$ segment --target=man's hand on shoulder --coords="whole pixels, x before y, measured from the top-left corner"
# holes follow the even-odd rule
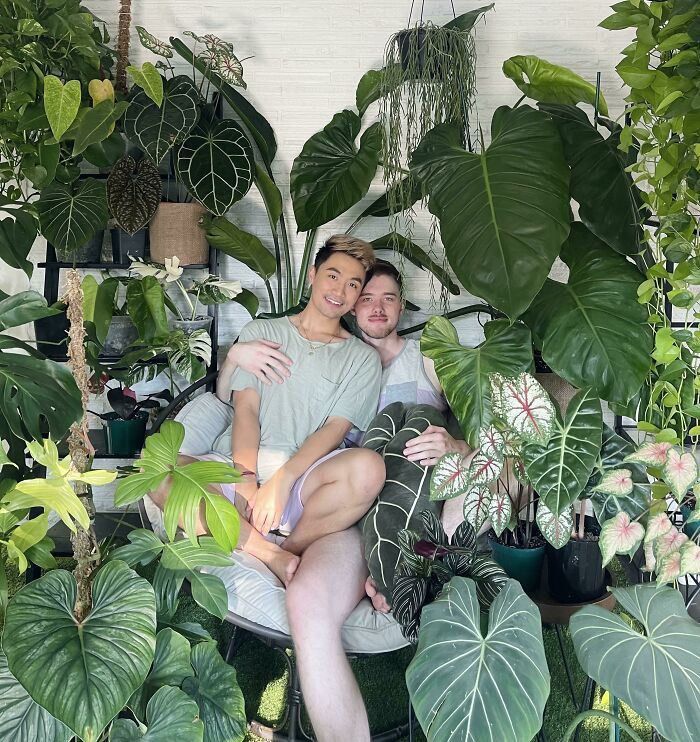
[[[231,363],[247,372],[254,374],[262,383],[269,385],[273,382],[280,384],[290,376],[289,366],[294,362],[279,349],[281,344],[268,340],[260,339],[233,344],[227,354],[226,361]]]
[[[445,428],[431,425],[423,433],[408,441],[404,450],[404,454],[408,460],[417,462],[422,466],[435,465],[440,457],[448,453],[457,452],[467,456],[472,450],[466,442],[455,439],[449,434]]]

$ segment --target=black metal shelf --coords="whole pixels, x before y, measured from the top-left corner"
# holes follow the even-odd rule
[[[37,267],[42,268],[69,269],[73,268],[80,269],[128,269],[131,264],[123,264],[111,262],[81,262],[75,263],[52,261],[45,261],[37,264]],[[199,264],[179,265],[184,269],[210,269],[210,264]]]

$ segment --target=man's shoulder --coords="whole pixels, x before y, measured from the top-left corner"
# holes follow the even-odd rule
[[[348,343],[348,353],[352,355],[352,357],[363,363],[367,362],[372,363],[380,363],[379,355],[375,349],[360,339],[355,336],[351,336],[346,342]]]
[[[291,326],[286,317],[280,317],[278,318],[257,318],[250,321],[243,327],[240,334],[242,338],[244,337],[253,338],[268,337],[270,334],[275,336],[285,332]]]

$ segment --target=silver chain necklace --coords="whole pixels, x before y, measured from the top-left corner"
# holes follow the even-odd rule
[[[331,343],[335,337],[332,335],[328,341],[320,343],[315,343],[309,339],[300,320],[298,327],[300,332],[309,345],[308,355],[313,355],[315,351]]]

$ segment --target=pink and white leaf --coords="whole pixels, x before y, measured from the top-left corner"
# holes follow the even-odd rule
[[[526,468],[523,460],[519,458],[512,459],[512,464],[514,475],[518,482],[524,486],[529,486],[531,483],[529,478],[527,474]]]
[[[667,442],[649,442],[641,445],[634,452],[623,459],[623,463],[639,463],[648,466],[652,466],[661,467],[665,464],[668,450],[671,448],[672,444]]]
[[[444,500],[453,498],[464,493],[469,487],[469,466],[465,457],[461,453],[447,453],[439,459],[432,472],[430,483],[430,500]]]
[[[676,500],[680,502],[681,500],[696,481],[698,477],[698,466],[695,457],[690,453],[682,453],[677,449],[672,447],[668,450],[666,460],[663,469],[664,480],[669,485]]]
[[[493,373],[489,375],[489,379],[491,390],[491,407],[492,415],[497,418],[502,419],[504,418],[504,414],[502,396],[502,389],[505,378],[504,376],[498,373]]]
[[[617,469],[604,472],[599,483],[594,489],[595,492],[599,492],[605,495],[620,497],[628,496],[632,493],[634,485],[632,478],[632,472],[628,469]]]
[[[654,554],[657,562],[661,562],[665,557],[674,552],[679,551],[683,544],[688,541],[688,536],[675,528],[657,537],[653,542]]]
[[[700,546],[691,540],[682,545],[679,553],[681,554],[680,571],[681,575],[691,574],[693,575],[700,574]]]
[[[567,508],[558,516],[541,502],[538,504],[536,521],[542,534],[549,543],[556,549],[560,549],[570,540],[573,529],[573,517],[571,508]]]
[[[493,426],[488,428],[482,428],[479,435],[478,446],[483,454],[495,459],[503,460],[504,456],[505,441],[502,434]]]
[[[512,512],[512,503],[508,491],[497,491],[491,498],[489,506],[489,515],[492,527],[497,536],[500,536],[509,524]]]
[[[489,516],[490,509],[490,505],[493,494],[487,486],[476,486],[469,490],[464,498],[463,511],[465,520],[478,532]]]
[[[645,563],[641,571],[648,572],[654,572],[656,565],[656,559],[654,555],[654,547],[653,542],[647,542],[644,546]]]
[[[674,527],[666,512],[661,512],[653,515],[648,520],[644,539],[645,545],[653,541],[657,538],[670,532]]]
[[[556,420],[556,412],[553,404],[549,396],[542,386],[529,374],[523,373],[516,378],[507,378],[502,381],[500,405],[502,419],[523,440],[541,445],[547,444],[553,432]]]
[[[603,522],[599,539],[599,544],[603,559],[603,566],[607,565],[615,554],[630,554],[634,552],[644,537],[644,528],[640,523],[631,521],[629,515],[622,510],[613,518]]]
[[[478,451],[471,461],[468,472],[468,476],[470,485],[485,485],[498,479],[503,467],[503,459],[490,456],[486,454],[482,451]]]
[[[681,573],[681,563],[682,559],[680,551],[676,551],[659,560],[657,574],[657,587],[660,587],[669,582],[679,577]]]

